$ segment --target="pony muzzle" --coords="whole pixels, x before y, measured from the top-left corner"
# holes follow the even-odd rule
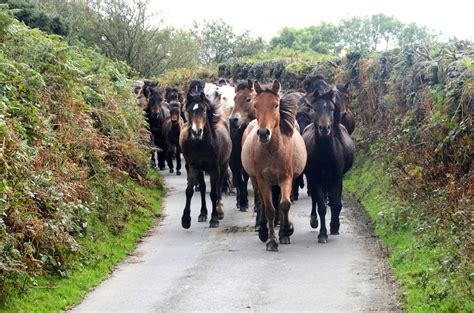
[[[202,140],[203,136],[203,128],[199,128],[193,123],[191,130],[191,132],[192,138],[200,140]]]
[[[328,136],[330,134],[331,130],[331,126],[329,125],[318,125],[318,131],[320,135],[324,136]]]
[[[267,128],[260,128],[258,129],[257,130],[257,135],[261,143],[267,143],[270,141],[271,137],[271,131]]]
[[[242,119],[238,116],[234,117],[232,117],[228,120],[230,120],[230,126],[234,128],[241,128],[242,124]]]

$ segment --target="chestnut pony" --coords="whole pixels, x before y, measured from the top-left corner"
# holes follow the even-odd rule
[[[254,186],[259,192],[264,208],[258,207],[260,218],[259,238],[264,242],[268,241],[266,247],[267,251],[278,251],[274,226],[275,208],[272,202],[272,186],[279,186],[281,193],[280,201],[278,207],[280,211],[280,223],[279,240],[281,244],[290,244],[290,237],[294,231],[293,226],[289,218],[289,211],[291,204],[290,197],[293,179],[302,173],[306,163],[306,150],[301,135],[295,129],[295,115],[297,104],[294,96],[287,99],[280,97],[280,84],[276,79],[270,88],[262,88],[257,80],[253,85],[256,92],[253,102],[256,112],[256,121],[249,124],[243,137],[242,162],[244,168],[251,178]]]
[[[191,224],[190,209],[191,201],[194,191],[194,186],[198,183],[201,196],[201,210],[198,221],[204,223],[207,219],[207,212],[205,196],[206,194],[206,187],[204,179],[204,172],[209,173],[211,185],[211,190],[210,194],[212,205],[212,213],[210,223],[211,228],[219,226],[219,219],[224,218],[224,207],[222,201],[222,191],[226,177],[231,150],[231,141],[227,124],[223,119],[221,115],[220,107],[208,99],[203,92],[204,88],[203,81],[195,80],[191,82],[186,101],[186,110],[188,117],[188,122],[184,124],[181,130],[179,143],[186,162],[187,176],[186,202],[182,218],[182,224],[183,228],[189,228]]]

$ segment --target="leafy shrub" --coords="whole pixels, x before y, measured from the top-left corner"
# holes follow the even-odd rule
[[[6,8],[2,6],[0,13],[0,106],[0,275],[0,298],[11,291],[29,285],[35,275],[52,274],[67,276],[68,269],[78,258],[82,245],[79,239],[87,237],[94,233],[93,222],[105,225],[114,233],[118,233],[131,215],[137,213],[136,192],[130,185],[130,178],[144,183],[148,174],[147,152],[143,147],[147,134],[142,110],[137,105],[132,93],[131,82],[126,76],[130,69],[125,64],[114,62],[93,51],[80,46],[69,46],[54,35],[47,35],[36,29],[32,30],[15,21]]]

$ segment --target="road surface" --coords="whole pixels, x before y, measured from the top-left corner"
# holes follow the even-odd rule
[[[208,223],[197,223],[200,206],[200,194],[195,192],[192,204],[192,224],[189,230],[182,229],[180,221],[185,199],[186,177],[164,174],[169,191],[164,201],[164,217],[150,232],[139,245],[135,252],[117,267],[109,278],[87,296],[72,312],[153,312],[212,311],[225,312],[244,311],[248,312],[301,311],[321,312],[336,311],[399,311],[399,305],[395,296],[396,288],[387,269],[387,263],[366,219],[360,208],[345,203],[342,211],[340,236],[330,236],[327,244],[317,244],[317,232],[309,226],[310,200],[304,192],[290,210],[295,229],[290,245],[279,245],[279,252],[268,252],[254,231],[254,212],[242,213],[236,209],[234,196],[224,197],[225,217],[218,228],[210,229]],[[208,197],[208,208],[212,207]]]

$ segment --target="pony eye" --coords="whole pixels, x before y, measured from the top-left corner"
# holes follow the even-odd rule
[[[227,98],[225,97],[223,97],[223,100],[227,100]]]
[[[276,104],[274,105],[274,109],[276,109],[280,106],[277,104]]]
[[[244,101],[249,102],[251,101],[251,98],[247,97],[249,98],[245,98],[247,99]]]

